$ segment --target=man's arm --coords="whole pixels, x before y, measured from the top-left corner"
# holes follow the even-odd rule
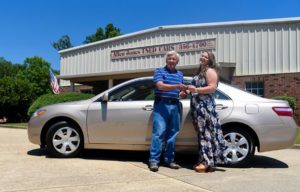
[[[157,89],[164,91],[168,91],[176,89],[179,89],[181,91],[185,90],[188,88],[183,84],[178,84],[172,85],[163,83],[162,81],[159,81],[156,83]]]

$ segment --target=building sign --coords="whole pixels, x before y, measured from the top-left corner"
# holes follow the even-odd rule
[[[184,42],[168,44],[159,45],[143,47],[139,47],[135,48],[118,50],[112,50],[111,53],[111,59],[117,59],[126,58],[137,57],[155,55],[164,54],[168,52],[173,50],[177,52],[190,52],[195,51],[208,50],[215,49],[216,45],[216,39],[214,38],[215,39],[211,39],[192,41]]]

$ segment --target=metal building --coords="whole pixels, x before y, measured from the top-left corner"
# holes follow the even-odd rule
[[[105,40],[60,51],[61,58],[60,79],[65,80],[69,80],[71,84],[78,83],[91,86],[93,92],[97,93],[127,79],[142,76],[152,76],[155,68],[166,65],[164,55],[167,51],[174,50],[179,52],[181,57],[178,67],[185,75],[193,75],[194,71],[198,68],[199,53],[205,49],[210,49],[215,53],[217,62],[221,68],[221,76],[223,80],[229,82],[254,93],[266,97],[271,97],[281,95],[295,96],[299,100],[300,94],[300,17],[290,18],[260,20],[225,22],[182,25],[167,26],[163,26],[128,34]],[[61,86],[67,85],[65,81],[61,81]]]

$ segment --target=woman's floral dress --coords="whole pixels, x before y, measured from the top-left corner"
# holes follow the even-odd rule
[[[219,118],[215,108],[216,106],[213,96],[213,94],[201,94],[193,93],[191,99],[191,113],[194,127],[197,133],[198,139],[198,146],[199,158],[198,163],[202,163],[206,166],[210,166],[213,167],[217,164],[223,164],[227,163],[227,159],[224,156],[224,152],[226,149],[225,142],[224,140]],[[203,87],[207,86],[206,77],[196,76],[193,79],[192,84],[196,87]]]

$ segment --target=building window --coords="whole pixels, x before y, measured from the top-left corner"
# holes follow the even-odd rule
[[[264,82],[246,82],[245,90],[252,93],[262,97],[264,97]]]

